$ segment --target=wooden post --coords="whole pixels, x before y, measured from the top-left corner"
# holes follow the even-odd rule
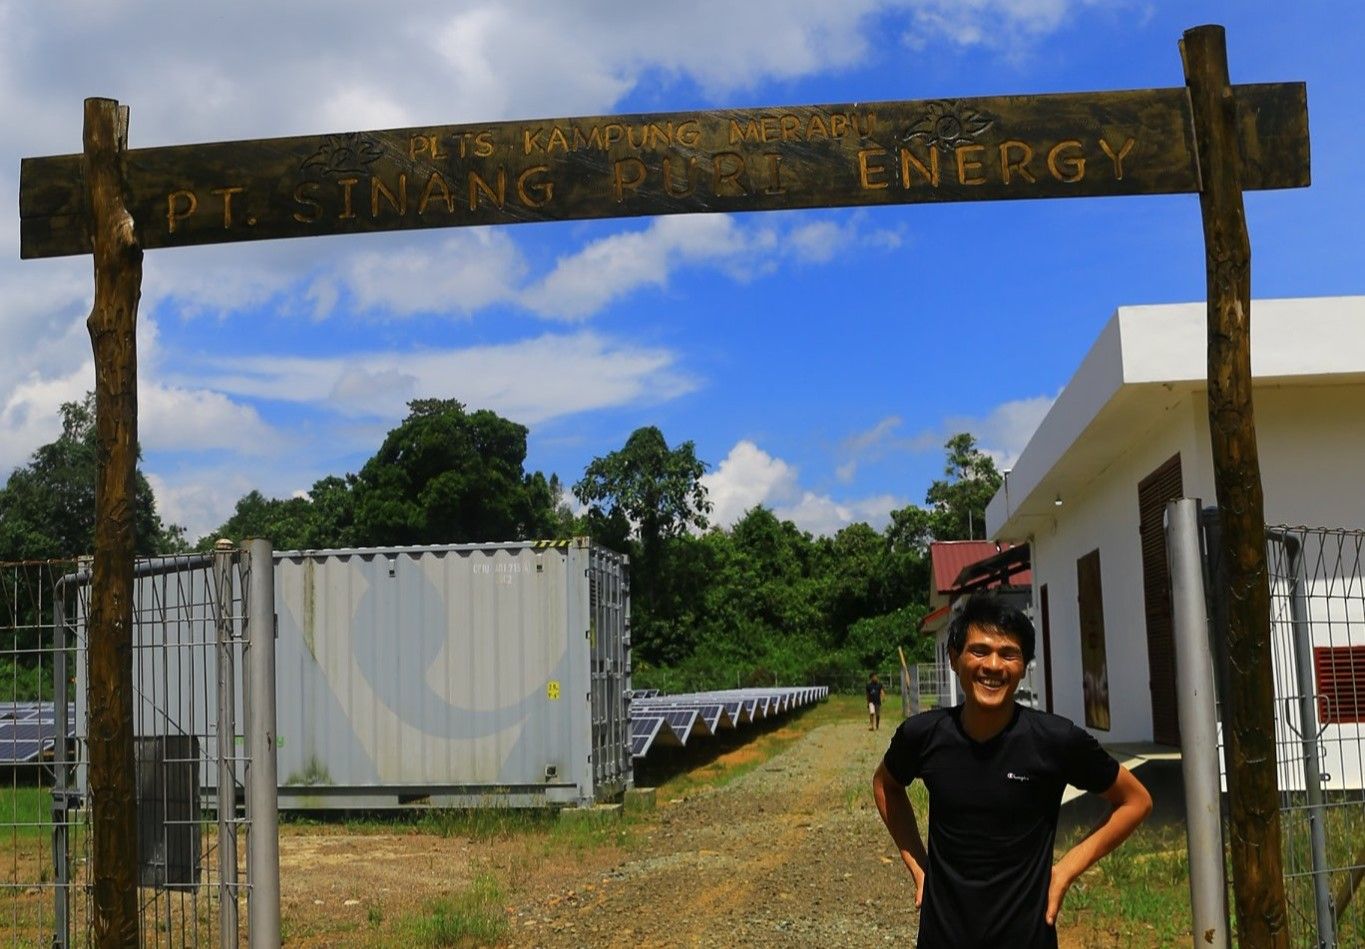
[[[135,322],[142,278],[142,254],[125,201],[124,159],[127,143],[128,111],[113,100],[92,98],[84,102],[84,172],[88,189],[95,282],[94,304],[87,323],[94,354],[97,457],[98,466],[92,583],[88,620],[88,707],[89,783],[92,812],[92,865],[95,945],[99,947],[137,947],[139,939],[132,677],[134,498],[137,430]]]
[[[1231,92],[1223,27],[1201,26],[1185,32],[1181,47],[1191,104],[1201,183],[1200,198],[1206,249],[1208,326],[1208,404],[1216,496],[1221,520],[1221,556],[1226,566],[1227,642],[1230,671],[1223,708],[1230,809],[1233,879],[1239,943],[1251,948],[1288,946],[1276,774],[1273,677],[1263,496],[1254,423],[1250,350],[1250,249],[1243,204],[1236,104]]]

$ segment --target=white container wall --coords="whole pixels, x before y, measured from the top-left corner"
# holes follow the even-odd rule
[[[276,556],[278,739],[280,805],[287,808],[362,808],[413,804],[474,805],[584,804],[616,797],[631,783],[627,702],[629,686],[628,593],[625,558],[581,541],[281,553]]]

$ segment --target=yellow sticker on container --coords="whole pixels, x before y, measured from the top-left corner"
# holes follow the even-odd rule
[[[548,700],[558,700],[560,697],[560,683],[556,680],[550,680],[547,684],[546,692]]]

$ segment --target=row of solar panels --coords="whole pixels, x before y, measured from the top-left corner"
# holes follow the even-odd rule
[[[0,766],[32,763],[54,748],[58,727],[56,723],[56,706],[50,702],[0,702]],[[68,738],[75,735],[75,707],[68,704],[67,727]]]
[[[663,695],[657,690],[636,690],[632,695],[629,709],[631,724],[631,754],[634,759],[644,758],[653,746],[683,747],[692,738],[710,736],[721,730],[735,728],[823,700],[828,694],[828,687],[774,687]]]

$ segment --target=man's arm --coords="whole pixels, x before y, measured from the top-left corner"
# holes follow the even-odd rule
[[[1112,805],[1111,813],[1085,838],[1061,858],[1053,868],[1049,890],[1046,917],[1048,925],[1054,925],[1066,893],[1073,882],[1087,869],[1122,843],[1152,811],[1152,800],[1147,790],[1129,770],[1120,766],[1114,785],[1100,795]]]
[[[889,773],[884,762],[879,765],[873,778],[874,801],[882,818],[900,852],[901,858],[913,877],[916,889],[915,898],[916,908],[922,904],[924,884],[924,868],[927,862],[927,854],[906,789]]]

